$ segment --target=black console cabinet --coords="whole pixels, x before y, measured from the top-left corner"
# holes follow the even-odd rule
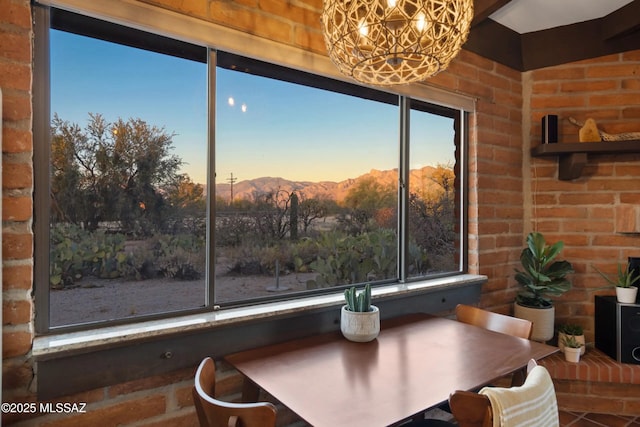
[[[640,304],[619,304],[614,296],[595,296],[595,346],[602,351],[619,362],[623,363],[640,364]]]

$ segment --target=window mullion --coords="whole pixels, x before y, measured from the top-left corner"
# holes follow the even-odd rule
[[[215,138],[216,96],[216,80],[217,52],[212,49],[208,49],[208,68],[207,72],[208,78],[208,113],[207,117],[208,141],[207,147],[208,151],[207,186],[207,216],[206,220],[208,225],[206,229],[207,265],[205,276],[205,295],[207,307],[215,309],[215,236],[214,236],[216,212],[215,211],[215,201],[216,197],[215,186]]]
[[[469,113],[461,109],[456,117],[455,128],[455,140],[456,146],[459,151],[457,158],[459,163],[456,167],[456,175],[459,182],[457,188],[458,199],[457,203],[459,226],[459,232],[456,234],[460,237],[460,242],[458,246],[460,253],[459,259],[460,267],[460,271],[467,272],[468,268],[468,191],[469,187],[468,176],[468,127]]]
[[[34,151],[34,213],[34,233],[35,237],[34,260],[34,290],[38,306],[38,314],[35,318],[35,328],[37,333],[45,333],[50,331],[49,316],[49,228],[49,199],[50,189],[49,185],[50,175],[50,129],[49,124],[51,120],[50,103],[49,50],[49,27],[50,11],[48,7],[34,7],[35,12],[34,65],[34,100],[33,137],[34,143],[39,145]]]
[[[399,180],[398,191],[398,278],[400,282],[406,281],[407,277],[409,245],[408,246],[409,196],[409,184],[410,162],[409,153],[410,117],[410,97],[401,96],[399,106],[400,116],[399,149],[399,172],[398,176]]]

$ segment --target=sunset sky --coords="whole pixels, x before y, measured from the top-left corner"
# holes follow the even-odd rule
[[[219,69],[217,79],[216,124],[216,169],[218,182],[224,182],[232,174],[240,181],[266,176],[280,176],[290,180],[307,181],[339,181],[361,175],[372,169],[383,170],[397,168],[398,111],[396,106],[363,101],[357,98],[256,77],[241,73]],[[140,118],[149,124],[164,128],[167,133],[174,134],[174,152],[186,162],[182,169],[196,182],[205,183],[207,166],[207,87],[206,64],[185,60],[52,30],[51,35],[51,110],[64,120],[87,126],[89,112],[102,114],[110,123],[118,119]],[[417,112],[412,119],[412,168],[453,162],[452,120]]]

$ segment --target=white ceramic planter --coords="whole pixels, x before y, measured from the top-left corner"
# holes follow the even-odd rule
[[[619,303],[635,304],[638,288],[634,286],[631,287],[625,288],[620,287],[616,287],[616,296]]]
[[[514,316],[523,319],[530,320],[533,324],[531,340],[541,342],[545,342],[550,340],[554,337],[555,307],[545,308],[532,308],[523,306],[515,302],[514,307]]]
[[[566,361],[574,363],[578,363],[580,359],[581,351],[581,349],[568,347],[565,347],[564,351],[565,359]]]
[[[374,340],[378,335],[380,331],[380,321],[379,310],[377,306],[371,306],[372,311],[366,312],[354,312],[347,310],[346,304],[341,311],[341,331],[345,338],[351,341],[358,342],[368,342]]]
[[[558,346],[561,352],[564,352],[565,349],[564,340],[567,336],[564,332],[559,332],[558,335]],[[582,344],[580,355],[584,355],[585,351],[585,346],[586,342],[585,337],[584,335],[574,335],[575,338],[577,342]]]

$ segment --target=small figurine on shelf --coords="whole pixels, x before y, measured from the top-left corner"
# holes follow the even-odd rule
[[[579,129],[579,142],[601,142],[601,137],[595,121],[594,119],[588,118],[583,126]]]
[[[572,124],[581,128],[579,132],[579,142],[591,142],[610,141],[608,142],[623,141],[640,140],[640,132],[627,132],[612,134],[603,131],[598,128],[594,119],[588,118],[585,123],[580,122],[573,117],[569,117],[568,120]]]

